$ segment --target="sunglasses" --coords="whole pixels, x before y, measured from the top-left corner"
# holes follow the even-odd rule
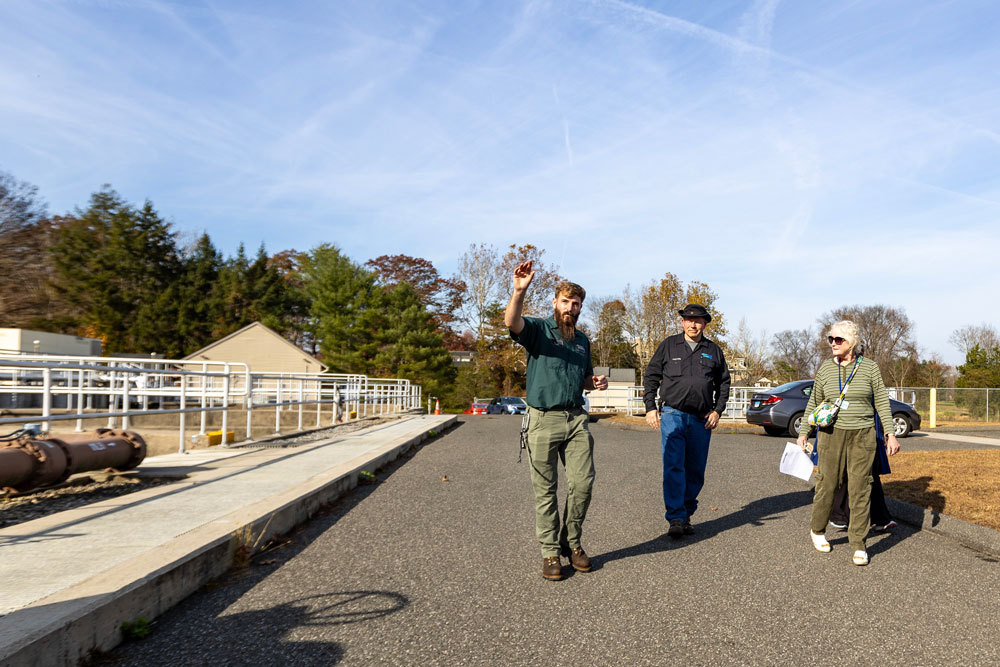
[[[832,344],[837,343],[835,344],[839,345],[843,344],[846,340],[845,338],[841,337],[828,336],[828,343]]]

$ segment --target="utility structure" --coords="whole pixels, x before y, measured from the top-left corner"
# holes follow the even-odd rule
[[[63,482],[72,474],[89,471],[110,469],[117,471],[132,469],[138,466],[146,456],[146,444],[140,435],[132,431],[122,430],[98,429],[95,433],[56,437],[25,434],[0,446],[0,488],[7,492],[22,492]]]

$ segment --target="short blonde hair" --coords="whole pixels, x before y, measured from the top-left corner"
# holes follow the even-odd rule
[[[846,339],[852,350],[859,344],[859,328],[852,320],[843,320],[833,324],[830,328],[828,336],[838,336]]]

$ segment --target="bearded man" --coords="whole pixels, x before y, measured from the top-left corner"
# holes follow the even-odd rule
[[[595,472],[593,460],[593,438],[589,431],[589,416],[584,409],[583,390],[602,390],[608,387],[607,376],[594,376],[588,338],[576,328],[586,291],[579,285],[568,281],[557,284],[553,301],[554,316],[545,319],[522,316],[524,298],[534,276],[532,261],[519,264],[513,274],[513,291],[505,312],[505,323],[513,340],[527,350],[527,377],[526,400],[528,407],[527,443],[536,508],[536,534],[543,556],[542,575],[547,580],[563,579],[561,556],[567,556],[573,569],[583,572],[591,571],[591,562],[581,545],[582,525],[590,503]],[[567,497],[560,526],[557,497],[558,461],[563,462],[568,484]]]

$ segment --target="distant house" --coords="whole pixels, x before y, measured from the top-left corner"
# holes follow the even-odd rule
[[[251,372],[266,373],[321,373],[326,371],[327,367],[319,361],[260,322],[255,322],[189,355],[184,359],[196,361],[214,361],[247,363]]]
[[[475,353],[471,351],[464,351],[454,350],[449,352],[454,366],[463,366],[470,365],[474,360]]]
[[[38,354],[68,356],[101,356],[102,346],[101,340],[77,336],[15,328],[0,328],[0,354]]]

